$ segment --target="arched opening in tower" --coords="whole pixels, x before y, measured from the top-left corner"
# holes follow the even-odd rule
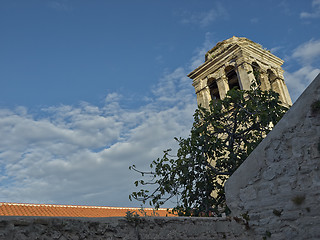
[[[219,89],[218,88],[216,80],[217,79],[211,78],[208,81],[208,85],[210,93],[211,99],[211,100],[220,99]]]
[[[225,74],[228,80],[229,89],[238,88],[236,89],[241,89],[240,86],[238,79],[238,77],[235,70],[233,66],[229,66],[225,68]]]
[[[261,70],[259,65],[255,62],[254,62],[250,65],[252,66],[253,74],[255,78],[256,82],[258,86],[261,86]]]

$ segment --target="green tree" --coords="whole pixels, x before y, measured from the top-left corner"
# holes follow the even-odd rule
[[[224,99],[215,100],[210,103],[209,109],[199,107],[194,114],[194,121],[189,138],[175,138],[179,145],[176,156],[171,155],[171,149],[164,151],[163,157],[153,161],[150,165],[151,170],[147,172],[138,170],[134,165],[128,168],[141,174],[144,179],[135,182],[135,186],[142,186],[141,190],[134,192],[129,196],[130,200],[135,199],[151,205],[157,208],[169,201],[175,201],[176,205],[172,210],[180,215],[191,216],[209,216],[223,212],[229,213],[225,201],[224,184],[227,179],[241,164],[281,118],[287,110],[279,101],[279,95],[272,91],[263,91],[257,88],[249,90],[241,90],[233,89],[229,91]]]

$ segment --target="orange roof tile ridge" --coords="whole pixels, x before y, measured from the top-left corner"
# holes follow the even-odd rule
[[[125,209],[130,210],[138,210],[142,208],[127,207],[117,207],[99,206],[95,206],[77,205],[68,205],[50,204],[41,204],[23,203],[16,203],[4,202],[0,202],[0,206],[3,205],[23,206],[46,207],[59,207],[78,208],[89,208],[108,209],[116,209],[121,210]],[[171,208],[160,208],[157,210],[167,210],[167,209],[171,210]],[[145,210],[155,210],[152,208],[143,208]]]

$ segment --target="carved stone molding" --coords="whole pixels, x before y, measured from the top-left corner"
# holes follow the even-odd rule
[[[272,89],[280,94],[280,98],[283,103],[288,106],[292,104],[288,90],[283,79],[283,70],[281,67],[284,61],[262,48],[262,46],[246,38],[233,37],[219,43],[213,48],[206,53],[204,63],[188,75],[193,81],[193,85],[197,94],[197,102],[203,106],[208,106],[209,102],[214,98],[224,98],[227,92],[230,88],[237,87],[245,90],[249,90],[253,82],[257,82],[262,90],[267,90]],[[259,78],[255,79],[258,76]]]

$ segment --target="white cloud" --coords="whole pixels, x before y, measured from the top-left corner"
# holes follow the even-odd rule
[[[186,99],[194,97],[191,84],[192,82],[187,76],[187,72],[181,66],[172,72],[165,75],[157,85],[153,87],[152,92],[157,98],[156,100],[160,103],[171,104],[172,108],[176,104],[180,105],[181,104],[185,104],[185,102],[180,100],[182,99],[186,100]]]
[[[117,93],[111,93],[107,95],[105,99],[106,102],[110,102],[111,103],[115,101],[119,101],[120,100],[122,96]]]
[[[201,65],[205,62],[205,55],[208,51],[214,47],[214,45],[213,43],[215,42],[213,38],[213,34],[209,32],[208,31],[205,35],[205,40],[202,46],[196,49],[194,53],[194,55],[191,59],[190,65],[188,69],[190,70],[188,71],[192,71]]]
[[[227,16],[227,12],[223,6],[219,4],[216,4],[215,8],[209,10],[205,12],[196,13],[184,12],[181,21],[184,24],[191,24],[198,25],[202,27],[205,27],[209,25],[218,19],[221,18],[225,19],[228,15]]]
[[[286,81],[286,83],[290,92],[291,97],[293,101],[294,102],[302,93],[315,77],[320,73],[320,69],[319,68],[315,68],[311,66],[304,66],[292,73],[288,72],[284,72],[284,77]]]
[[[312,39],[311,40],[301,44],[295,49],[293,50],[292,55],[288,57],[288,61],[297,60],[300,64],[300,68],[293,72],[285,72],[284,75],[293,103],[297,99],[314,78],[319,74],[320,70],[319,65],[317,60],[319,59],[320,55],[320,39],[316,40]],[[315,67],[314,64],[318,64]]]
[[[68,1],[64,0],[51,0],[47,2],[47,6],[50,8],[54,9],[58,11],[64,11],[62,12],[69,11],[71,10],[71,8],[69,4]]]
[[[311,12],[301,12],[300,14],[300,18],[319,18],[320,16],[320,0],[314,0],[312,1],[312,5],[313,11]]]
[[[293,52],[292,56],[295,58],[297,58],[305,64],[309,64],[315,60],[316,59],[320,57],[320,39],[316,40],[312,39],[311,40],[297,47]]]
[[[275,54],[277,52],[282,49],[284,48],[281,46],[277,46],[275,47],[274,47],[270,49],[271,53]]]
[[[152,160],[162,156],[162,151],[175,145],[174,136],[187,136],[191,127],[193,114],[196,106],[195,96],[191,84],[191,80],[185,77],[185,72],[183,68],[178,68],[172,72],[165,75],[154,88],[153,102],[139,108],[129,110],[122,108],[120,103],[121,97],[115,93],[108,94],[104,106],[96,106],[83,102],[77,106],[70,106],[66,105],[42,109],[41,118],[31,114],[23,106],[14,110],[0,109],[0,135],[5,137],[0,138],[0,170],[1,174],[0,201],[73,204],[83,204],[121,206],[139,206],[137,202],[129,203],[128,196],[131,192],[136,190],[132,182],[140,176],[128,170],[128,166],[135,164],[142,168],[146,168]]]

